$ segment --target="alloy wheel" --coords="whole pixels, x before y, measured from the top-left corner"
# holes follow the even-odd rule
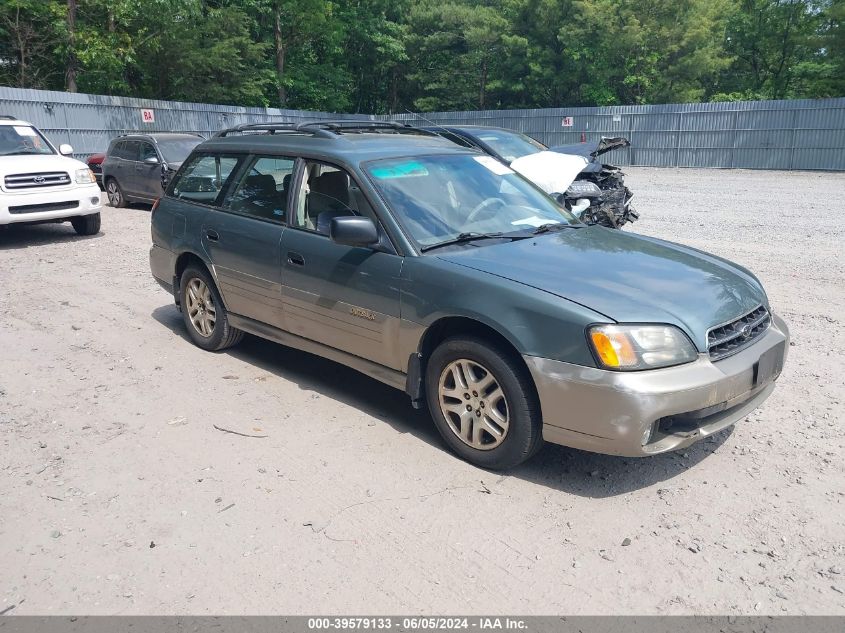
[[[216,321],[216,310],[211,292],[207,284],[201,279],[194,277],[188,283],[186,289],[186,307],[191,323],[198,334],[206,338],[210,337],[213,333]]]
[[[458,359],[448,364],[441,373],[438,388],[438,397],[441,411],[453,433],[463,442],[473,448],[480,450],[491,450],[503,443],[508,431],[510,418],[507,400],[497,379],[486,367],[474,361],[466,359]]]
[[[118,207],[121,201],[121,195],[116,182],[112,180],[108,183],[107,188],[107,196],[112,207]]]

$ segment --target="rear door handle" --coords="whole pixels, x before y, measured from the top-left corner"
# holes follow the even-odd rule
[[[207,229],[205,232],[206,236],[210,241],[217,242],[219,239],[219,235],[215,230],[211,229]]]
[[[304,258],[301,254],[294,252],[288,252],[287,257],[287,262],[292,265],[303,266],[306,264]]]

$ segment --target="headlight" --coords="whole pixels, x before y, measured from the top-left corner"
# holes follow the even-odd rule
[[[588,336],[600,365],[605,368],[617,370],[638,370],[672,366],[693,361],[697,358],[697,351],[687,336],[677,327],[666,325],[600,325],[590,328]]]
[[[570,184],[566,192],[569,197],[593,197],[600,196],[602,192],[600,188],[595,183],[588,181],[575,181]]]
[[[96,182],[95,177],[92,171],[88,167],[83,169],[77,169],[75,176],[75,182],[78,184],[83,184],[92,183]]]

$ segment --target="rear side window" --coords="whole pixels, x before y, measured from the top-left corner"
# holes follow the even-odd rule
[[[292,158],[260,156],[254,158],[249,166],[244,170],[240,180],[227,197],[224,207],[236,213],[284,223],[287,215],[287,201],[295,162]]]
[[[189,159],[175,179],[171,187],[169,194],[174,197],[210,205],[214,205],[221,193],[228,183],[241,160],[239,156],[209,155],[196,155]]]

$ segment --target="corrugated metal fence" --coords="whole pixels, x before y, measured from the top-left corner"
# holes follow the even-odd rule
[[[626,136],[631,142],[630,149],[614,151],[612,161],[617,164],[646,166],[818,170],[845,170],[845,98],[838,99],[597,107],[526,110],[433,113],[424,115],[427,120],[441,124],[497,126],[521,131],[550,146],[577,143],[583,138],[594,139],[603,136]],[[411,114],[398,117],[405,120],[419,119]]]
[[[845,170],[845,98],[836,99],[632,106],[495,111],[426,113],[424,119],[442,124],[468,124],[497,126],[522,131],[551,146],[606,136],[627,136],[632,142],[631,148],[614,152],[612,162],[625,165],[811,170]],[[193,132],[208,136],[221,128],[249,122],[361,117],[356,115],[174,102],[0,87],[0,114],[16,115],[37,125],[56,143],[69,142],[79,157],[105,150],[110,139],[124,132],[141,130]],[[415,115],[367,117],[424,122]],[[142,117],[143,109],[152,110],[154,121],[145,123]]]
[[[271,120],[283,122],[331,118],[360,118],[353,115],[322,113],[270,108],[230,106],[167,101],[12,88],[0,86],[0,115],[12,115],[32,123],[44,132],[54,144],[68,143],[73,146],[75,156],[81,158],[106,150],[111,139],[126,132],[161,132],[165,131],[197,133],[207,137],[221,129],[244,123],[261,122]],[[152,112],[152,121],[144,121],[143,114],[146,109]]]

